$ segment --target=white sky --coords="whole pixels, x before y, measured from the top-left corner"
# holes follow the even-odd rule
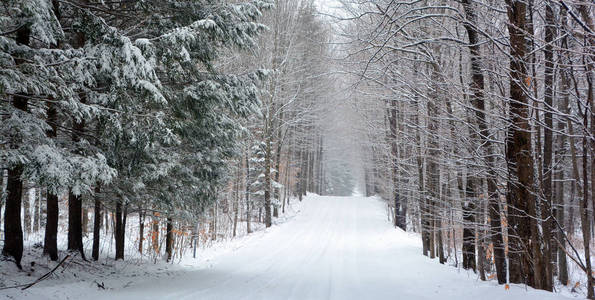
[[[335,9],[341,7],[341,3],[336,0],[315,0],[320,11],[324,13],[331,14],[338,9]]]

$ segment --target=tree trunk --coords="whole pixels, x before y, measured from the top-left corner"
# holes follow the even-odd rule
[[[486,259],[485,236],[485,232],[478,227],[477,232],[478,237],[477,240],[477,248],[478,252],[477,254],[478,258],[477,262],[477,266],[480,277],[480,280],[485,281],[486,279],[485,273],[486,273],[485,266],[486,268]],[[485,218],[485,212],[484,205],[481,205],[479,216],[479,220],[482,220],[477,226],[482,226],[486,223],[484,222]]]
[[[438,255],[439,259],[439,263],[442,264],[446,263],[446,258],[444,254],[443,232],[442,230],[443,226],[442,221],[439,219],[436,221],[438,224],[437,233],[436,231],[438,241],[437,248]]]
[[[266,147],[265,154],[264,175],[264,194],[265,224],[267,228],[272,225],[271,208],[271,177],[270,173],[271,163],[271,141],[270,134],[267,134]],[[269,131],[265,129],[266,133]]]
[[[428,256],[430,249],[430,223],[427,209],[424,182],[424,156],[421,139],[420,131],[416,131],[417,153],[416,158],[418,178],[419,208],[422,242],[422,249],[423,255]],[[418,101],[414,101],[414,109],[417,113],[413,115],[413,124],[417,124],[419,127],[419,106]]]
[[[159,220],[157,212],[153,213],[152,228],[151,227],[152,233],[151,231],[152,246],[153,250],[156,255],[159,254],[160,250],[159,243]]]
[[[52,261],[58,261],[57,237],[59,214],[58,196],[55,194],[48,191],[46,205],[46,222],[44,242],[44,255],[48,255]]]
[[[4,246],[2,252],[3,255],[13,257],[18,268],[21,269],[21,262],[23,250],[23,233],[21,225],[21,205],[23,182],[21,178],[23,171],[23,167],[20,163],[8,168],[8,173],[6,193],[7,193],[4,215]],[[16,33],[16,42],[20,45],[29,45],[31,31],[29,25],[19,27]],[[28,112],[28,101],[26,97],[15,95],[12,100],[15,108],[24,112]],[[18,57],[15,61],[16,66],[22,64],[24,61]],[[21,141],[15,141],[16,144]]]
[[[36,195],[33,208],[34,208],[33,215],[33,230],[34,232],[38,232],[40,231],[41,215],[41,204],[42,196],[41,189],[36,187],[35,192],[36,190]]]
[[[438,161],[440,158],[439,144],[437,139],[438,131],[438,123],[439,113],[437,105],[432,101],[427,101],[427,108],[428,130],[427,145],[428,151],[426,173],[427,171],[426,184],[427,193],[426,198],[426,202],[428,217],[431,221],[430,250],[430,258],[435,258],[436,254],[435,247],[436,243],[435,236],[437,232],[436,228],[436,224],[439,212],[436,206],[439,200],[440,176],[440,171],[438,168]],[[439,88],[437,83],[439,79],[439,71],[437,65],[432,65],[432,77],[434,84],[431,97],[438,100],[441,95],[439,93]]]
[[[286,167],[284,177],[284,187],[283,194],[282,209],[282,213],[285,213],[285,209],[288,198],[290,196],[289,189],[290,191],[290,186],[289,175],[291,171],[290,163],[291,159],[291,156],[292,152],[290,147],[290,152],[286,163]]]
[[[251,216],[250,195],[250,185],[249,181],[250,175],[249,166],[250,168],[249,162],[249,158],[248,151],[246,151],[245,160],[246,165],[245,168],[245,191],[246,213],[246,224],[247,234],[251,233]]]
[[[389,140],[391,147],[391,158],[392,186],[392,194],[394,205],[394,226],[406,230],[405,218],[403,215],[403,208],[402,210],[399,194],[399,175],[398,146],[399,146],[398,142],[397,111],[396,100],[392,100],[389,105],[387,114],[389,122]]]
[[[464,0],[463,5],[467,19],[471,22],[464,25],[469,38],[469,44],[472,80],[470,86],[472,92],[471,101],[475,111],[475,115],[479,129],[479,138],[485,152],[486,161],[488,168],[487,186],[491,234],[494,247],[494,256],[498,282],[501,284],[506,282],[506,264],[500,214],[500,209],[496,182],[497,178],[494,159],[494,150],[491,141],[491,134],[487,124],[484,94],[485,80],[482,72],[481,59],[481,51],[479,41],[478,33],[473,25],[477,24],[477,16],[470,0]]]
[[[535,243],[540,243],[535,238],[536,225],[534,219],[536,215],[536,204],[532,190],[534,182],[533,174],[534,170],[531,141],[531,133],[529,123],[528,102],[522,85],[527,83],[527,73],[524,58],[526,54],[526,44],[525,35],[527,31],[526,20],[526,3],[518,0],[506,0],[509,21],[508,28],[510,35],[511,52],[510,69],[510,115],[511,123],[508,130],[506,155],[509,175],[507,186],[507,197],[509,221],[510,273],[510,280],[514,283],[525,283],[531,286],[535,286],[535,271],[540,268],[533,268],[533,260],[529,252],[535,247]]]
[[[308,170],[308,175],[307,177],[308,183],[306,191],[309,192],[315,192],[314,179],[314,168],[316,159],[316,155],[314,151],[309,151]],[[314,146],[313,149],[315,148]]]
[[[88,213],[89,213],[87,209],[83,207],[82,212],[82,233],[84,237],[87,237],[88,231],[89,222],[89,218]]]
[[[591,158],[591,189],[589,189],[588,175],[588,152],[592,154],[595,149],[595,142],[592,137],[595,132],[595,114],[593,111],[594,104],[593,93],[593,72],[595,68],[595,62],[591,51],[595,46],[595,38],[592,36],[595,31],[595,26],[589,5],[585,2],[577,6],[580,14],[586,27],[589,29],[590,33],[585,39],[588,44],[585,48],[587,55],[583,54],[583,61],[586,61],[587,100],[584,109],[584,118],[583,123],[584,127],[583,142],[583,198],[581,218],[583,230],[584,249],[588,282],[588,299],[595,299],[594,290],[594,281],[593,274],[590,257],[590,228],[588,216],[588,210],[589,192],[591,192],[591,199],[592,205],[595,205],[595,194],[592,190],[592,187],[595,183],[595,154]],[[588,124],[590,120],[591,124],[590,133]],[[590,138],[590,143],[587,142]],[[595,212],[593,215],[595,219]]]
[[[241,172],[238,171],[236,174],[237,174],[238,180],[234,182],[233,186],[234,190],[233,197],[233,220],[232,237],[235,237],[237,233],[237,226],[239,214],[239,198],[240,198],[239,194],[241,178]]]
[[[23,170],[22,165],[18,165],[11,168],[8,171],[7,196],[4,215],[4,246],[2,252],[3,255],[13,257],[18,268],[21,269],[21,262],[23,250],[23,234],[21,226],[21,216],[22,182],[21,177]]]
[[[590,257],[590,222],[588,212],[589,192],[591,192],[591,199],[592,205],[595,205],[595,195],[589,187],[588,172],[588,152],[595,150],[595,143],[591,137],[591,144],[588,143],[589,135],[593,134],[595,127],[595,113],[593,113],[593,80],[592,76],[595,62],[594,63],[592,55],[583,55],[583,60],[586,61],[587,76],[587,100],[584,109],[584,115],[583,124],[584,128],[583,141],[583,196],[581,206],[581,221],[583,233],[583,238],[586,267],[588,294],[588,299],[594,299],[594,280]],[[591,33],[595,32],[595,25],[588,5],[586,3],[578,5],[578,9],[580,14]],[[591,185],[595,184],[595,155],[591,159]],[[592,49],[595,45],[595,40],[592,35],[586,38],[588,44],[585,50],[589,53],[589,47]],[[591,121],[590,133],[588,124]]]
[[[95,188],[94,201],[94,216],[93,233],[92,256],[93,260],[97,261],[99,258],[100,231],[101,225],[101,203],[99,197],[100,190],[100,186],[98,184]]]
[[[127,205],[123,205],[121,201],[116,202],[115,220],[115,249],[116,247],[115,254],[115,260],[124,259],[125,241],[125,229],[126,223]]]
[[[304,150],[304,154],[303,165],[304,163],[303,170],[305,171],[300,173],[300,174],[302,178],[302,186],[301,184],[302,190],[302,195],[306,196],[309,189],[309,184],[310,164],[311,155],[310,151]]]
[[[166,234],[166,253],[167,257],[165,261],[170,262],[172,258],[173,249],[172,248],[174,240],[173,233],[173,221],[171,217],[167,217]]]
[[[142,257],[143,252],[144,240],[144,236],[145,220],[146,212],[144,211],[139,207],[139,238],[138,251],[141,255]]]
[[[24,180],[23,183],[22,197],[23,215],[23,226],[24,238],[28,239],[28,237],[31,232],[31,222],[32,218],[31,213],[31,206],[29,194],[29,190],[30,190],[28,181]]]
[[[51,260],[54,261],[58,260],[57,237],[59,214],[59,210],[58,195],[57,195],[49,189],[47,189],[46,204],[46,222],[44,242],[44,255],[49,255]],[[46,133],[49,138],[56,138],[57,134],[57,115],[56,104],[50,100],[47,105],[47,122],[50,128]],[[60,20],[60,13],[59,2],[56,0],[52,0],[52,2],[54,13],[57,19]],[[59,43],[50,46],[53,48],[59,48]]]
[[[4,223],[3,213],[3,209],[5,197],[7,180],[7,176],[4,174],[6,173],[4,168],[0,166],[0,223]]]
[[[544,54],[545,58],[544,85],[545,90],[544,97],[545,110],[544,117],[545,124],[544,129],[543,162],[543,177],[542,186],[544,201],[541,208],[542,218],[543,237],[544,241],[543,246],[544,265],[542,277],[542,288],[549,291],[553,291],[553,274],[552,255],[550,246],[552,245],[552,218],[555,217],[552,213],[552,183],[553,135],[553,119],[552,115],[553,105],[553,80],[554,73],[553,52],[553,48],[552,44],[556,34],[555,19],[551,2],[547,3],[545,18],[546,23],[545,34],[545,43]]]
[[[323,177],[324,179],[324,174],[325,168],[324,170],[323,155],[324,157],[323,149],[324,143],[323,145],[324,140],[322,135],[321,134],[319,138],[318,153],[318,167],[317,182],[316,187],[317,185],[317,194],[322,195],[323,195],[323,188],[324,182]]]
[[[589,192],[589,187],[587,165],[587,155],[588,151],[587,146],[587,138],[585,135],[583,138],[583,196],[580,207],[581,209],[581,221],[583,238],[584,254],[586,265],[587,285],[587,298],[594,299],[593,282],[590,249],[591,228],[590,224],[590,220],[588,212]],[[585,109],[585,127],[587,127],[587,115]]]
[[[82,207],[82,196],[79,194],[74,194],[71,188],[69,189],[68,200],[68,209],[69,213],[68,218],[68,250],[79,251],[83,259],[85,258],[82,239],[83,228],[82,217],[83,212]],[[82,120],[73,120],[73,142],[77,143],[80,139],[80,134],[83,130],[85,125],[85,121],[81,119]]]
[[[211,213],[212,215],[212,219],[210,224],[210,228],[211,240],[214,241],[217,239],[217,202],[215,202],[212,207]]]
[[[555,156],[557,161],[555,188],[556,220],[560,228],[556,229],[556,239],[560,244],[557,248],[557,265],[558,279],[563,285],[567,285],[569,280],[567,259],[565,250],[566,246],[566,240],[563,230],[564,228],[569,235],[570,231],[566,225],[565,218],[564,183],[564,172],[565,160],[564,156],[566,140],[566,136],[563,133],[567,127],[565,120],[558,120],[557,129],[560,134],[557,135],[557,142],[558,146],[555,151]],[[560,73],[560,92],[562,100],[559,105],[559,109],[562,113],[569,114],[570,81],[568,70],[563,68]],[[566,12],[563,8],[561,11],[561,20],[562,24],[566,24],[567,16]],[[571,194],[570,201],[574,196],[574,190],[575,184],[571,184]],[[567,44],[566,37],[562,39],[563,48]],[[559,59],[565,63],[566,59]],[[573,143],[572,138],[569,143]]]
[[[475,203],[476,201],[476,195],[474,181],[473,177],[468,176],[465,191],[465,200],[462,206],[463,228],[463,247],[462,245],[463,265],[463,269],[471,269],[475,272],[476,271],[475,240],[475,232],[474,227],[476,226],[475,221],[475,216],[477,208]]]
[[[281,125],[283,122],[284,113],[282,109],[281,111],[277,128],[277,134],[276,139],[277,137],[276,149],[275,156],[276,154],[275,163],[275,178],[274,180],[278,186],[279,185],[280,175],[280,168],[281,158],[282,144],[283,146],[282,140],[283,136],[282,135]],[[279,217],[278,211],[280,199],[280,187],[275,187],[274,189],[276,202],[274,206],[273,217]]]
[[[557,273],[559,282],[564,285],[568,285],[568,267],[565,249],[566,247],[566,240],[564,236],[564,232],[558,228],[555,232],[556,234],[555,238],[560,244],[557,248]],[[565,220],[564,197],[564,189],[563,178],[564,180],[563,170],[559,169],[555,175],[556,179],[555,184],[555,193],[556,215],[555,213],[556,220],[561,227],[564,228]],[[557,137],[560,139],[560,150],[564,145],[564,141],[561,137]],[[563,130],[559,131],[563,133]]]
[[[68,208],[69,213],[68,216],[68,250],[73,251],[79,251],[79,252],[84,260],[85,258],[82,239],[82,197],[73,193],[71,189],[69,189]]]
[[[69,196],[68,205],[69,212],[68,229],[68,250],[79,251],[83,259],[85,258],[82,240],[82,199],[80,192],[74,193],[70,187],[68,198]],[[74,145],[76,147],[85,128],[85,119],[77,117],[72,117],[72,133],[71,137]],[[84,47],[86,37],[83,32],[76,32],[73,44],[74,48],[80,48]],[[86,102],[86,94],[82,93],[79,95],[81,104]],[[81,152],[82,149],[76,149],[75,147],[74,152]]]

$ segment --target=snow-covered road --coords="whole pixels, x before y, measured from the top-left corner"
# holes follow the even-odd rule
[[[481,282],[473,274],[442,265],[421,255],[420,243],[417,237],[398,231],[387,221],[384,204],[374,198],[354,197],[329,197],[311,196],[306,199],[301,211],[294,219],[273,228],[258,238],[250,240],[236,251],[217,257],[208,268],[190,271],[177,277],[140,282],[124,289],[105,291],[92,295],[102,299],[329,299],[560,299],[560,295],[528,289],[523,286],[514,286],[508,291],[492,282]]]

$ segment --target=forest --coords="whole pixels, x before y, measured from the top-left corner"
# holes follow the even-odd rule
[[[444,263],[451,252],[462,251],[461,263],[463,268],[477,270],[482,280],[493,277],[500,283],[523,283],[538,289],[553,290],[555,279],[567,285],[569,264],[576,265],[584,271],[589,299],[593,297],[593,268],[591,264],[595,197],[592,191],[595,173],[594,149],[593,70],[595,59],[595,32],[592,1],[388,1],[386,6],[373,1],[355,6],[346,17],[358,20],[344,29],[343,34],[360,47],[350,53],[348,60],[355,76],[361,78],[353,95],[367,125],[361,133],[366,139],[365,187],[368,194],[380,193],[390,202],[395,226],[422,233],[423,253]]]
[[[379,201],[393,234],[407,234],[419,240],[419,254],[482,281],[491,282],[504,291],[518,292],[520,287],[595,299],[593,255],[595,248],[595,123],[593,82],[595,75],[595,2],[589,0],[1,0],[0,19],[0,293],[42,275],[30,270],[37,264],[52,272],[73,262],[89,270],[120,261],[140,261],[144,264],[176,264],[210,247],[262,233],[261,249],[263,258],[271,254],[270,266],[283,265],[275,256],[291,246],[302,247],[294,240],[266,240],[282,229],[311,243],[312,255],[325,257],[315,265],[341,266],[312,240],[315,235],[331,241],[332,257],[343,257],[347,248],[358,249],[369,258],[377,248],[360,248],[370,236],[359,236],[350,245],[334,239],[363,233],[342,231],[369,221],[354,214],[359,210],[367,216]],[[303,294],[296,298],[357,299],[356,294],[315,295]],[[251,294],[250,299],[279,299],[296,297],[278,293],[269,295]],[[237,298],[241,295],[208,294],[206,298]],[[292,270],[315,263],[307,261],[285,268]],[[418,260],[409,256],[402,256],[395,250],[394,259]],[[268,278],[262,278],[261,290],[269,287]],[[282,257],[299,255],[297,249]],[[401,272],[387,267],[386,274]]]
[[[215,219],[221,209],[233,217],[233,235],[239,228],[239,219],[245,222],[246,231],[251,232],[251,221],[264,223],[268,227],[284,206],[290,190],[281,188],[291,183],[298,188],[291,192],[319,191],[321,135],[316,120],[319,109],[313,102],[322,94],[327,81],[310,78],[320,70],[327,37],[322,23],[314,18],[312,4],[290,1],[273,7],[273,3],[265,1],[123,1],[109,2],[32,0],[28,1],[3,1],[1,17],[2,68],[0,81],[2,126],[0,135],[2,175],[3,253],[20,266],[23,249],[23,237],[40,230],[44,231],[43,252],[56,261],[60,250],[74,250],[86,258],[83,237],[92,236],[91,258],[98,260],[102,228],[115,237],[115,259],[124,259],[127,219],[134,214],[140,223],[138,251],[159,250],[171,257],[174,232],[198,234],[202,222],[216,227]],[[68,232],[67,249],[57,249],[57,232],[63,229]],[[161,226],[167,228],[165,246],[159,236]],[[153,233],[148,241],[145,237],[146,232]]]

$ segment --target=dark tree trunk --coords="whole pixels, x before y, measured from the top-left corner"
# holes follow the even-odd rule
[[[498,282],[501,284],[506,282],[506,264],[500,214],[500,208],[497,190],[497,178],[494,159],[494,152],[491,140],[491,134],[489,130],[486,118],[484,92],[484,76],[482,72],[481,59],[481,52],[478,34],[474,26],[477,22],[477,16],[470,0],[464,0],[463,5],[467,19],[471,22],[464,25],[469,38],[469,45],[471,65],[471,77],[472,75],[471,88],[472,94],[471,99],[479,129],[479,136],[481,144],[484,148],[488,167],[488,174],[487,181],[490,223],[492,242],[494,246],[494,258]]]
[[[46,222],[44,244],[44,249],[43,253],[46,255],[49,255],[50,259],[54,261],[58,260],[57,239],[58,223],[59,215],[58,196],[48,191],[46,205],[47,205],[46,214]]]
[[[544,119],[545,124],[544,129],[543,162],[543,178],[542,185],[544,200],[543,204],[541,208],[542,218],[543,236],[544,240],[543,247],[544,265],[542,277],[542,288],[549,291],[553,291],[553,276],[552,253],[551,249],[552,241],[552,218],[557,216],[552,215],[552,183],[553,135],[552,131],[553,127],[552,108],[553,110],[553,80],[554,73],[553,52],[553,48],[552,44],[556,34],[555,19],[551,2],[547,3],[546,7],[545,22],[546,20],[544,58],[545,56],[544,86],[545,90],[544,97],[545,108]]]
[[[392,160],[391,163],[392,181],[393,187],[392,194],[394,205],[394,225],[406,231],[405,218],[401,204],[399,194],[399,172],[398,163],[399,165],[398,156],[398,143],[397,136],[398,130],[397,123],[397,112],[396,101],[390,101],[387,110],[387,114],[389,122],[390,132],[388,139],[391,146],[391,156]]]
[[[139,241],[138,250],[141,255],[143,254],[144,235],[144,231],[145,225],[144,227],[146,212],[139,208]]]
[[[152,246],[155,253],[159,253],[160,252],[159,241],[159,219],[157,213],[153,213],[152,230]],[[200,236],[196,237],[200,239]]]
[[[5,196],[5,188],[7,181],[5,174],[5,170],[4,168],[0,168],[0,222],[1,224],[4,220],[3,215],[3,208]]]
[[[73,194],[72,190],[69,190],[68,207],[69,214],[68,217],[68,250],[73,251],[79,251],[83,259],[85,259],[82,238],[82,196]]]
[[[82,229],[82,195],[75,195],[71,189],[69,189],[68,202],[69,219],[68,220],[68,250],[72,250],[79,251],[84,259],[85,257],[83,248],[82,237],[83,230]],[[75,144],[80,140],[80,135],[84,129],[85,125],[85,121],[82,119],[75,119],[73,121],[73,128],[72,139]],[[84,102],[84,97],[82,97],[80,102]]]
[[[59,213],[58,195],[48,189],[47,194],[46,207],[46,222],[44,244],[44,254],[49,255],[51,260],[55,261],[58,260],[57,236]],[[48,102],[47,119],[50,129],[47,133],[48,137],[53,138],[57,137],[57,111],[54,103]],[[57,0],[54,3],[54,9],[57,9]]]
[[[366,168],[364,171],[365,192],[365,196],[368,197],[372,196],[371,183],[371,179],[369,173],[370,173],[369,169]]]
[[[58,258],[57,239],[57,235],[59,215],[58,195],[48,189],[47,191],[46,206],[46,222],[44,242],[44,255],[49,255],[51,260],[56,261]],[[47,136],[51,138],[56,138],[57,134],[57,112],[55,102],[48,102],[47,115],[47,122],[50,128],[47,132]],[[59,21],[61,14],[58,0],[52,0],[53,8],[55,16]],[[59,48],[59,41],[57,44],[50,46],[53,48]]]
[[[68,226],[68,250],[79,251],[83,259],[85,258],[82,240],[82,198],[80,194],[74,194],[71,188],[69,189],[68,202],[69,215]],[[85,120],[81,118],[73,117],[72,122],[72,140],[75,147],[74,152],[81,152],[82,149],[76,148],[85,127]],[[76,32],[73,46],[76,48],[81,48],[84,46],[86,38],[84,32]],[[79,95],[81,104],[86,102],[86,94],[80,93]]]
[[[115,245],[116,249],[115,254],[115,258],[116,260],[120,259],[124,260],[125,240],[125,229],[126,225],[127,205],[123,205],[119,200],[116,204],[115,223]]]
[[[171,217],[167,217],[166,234],[166,248],[167,262],[170,262],[172,258],[172,253],[173,253],[172,249],[173,241],[173,221]]]
[[[303,158],[303,150],[299,150],[299,157],[298,161],[300,166],[300,168],[297,175],[296,184],[296,191],[298,195],[298,198],[301,203],[302,200],[304,183],[303,182],[303,176],[305,168],[304,166],[305,166]]]
[[[486,256],[485,237],[486,235],[484,230],[478,230],[478,238],[476,243],[477,245],[477,257],[478,255],[477,264],[477,268],[480,276],[480,280],[485,281],[486,279]],[[485,209],[483,209],[483,204],[481,211],[479,215],[479,220],[481,220],[480,225],[484,224]]]
[[[581,220],[583,240],[586,273],[588,279],[587,282],[587,298],[594,299],[592,268],[591,264],[590,251],[591,228],[588,210],[589,194],[589,189],[587,161],[587,137],[583,136],[582,142],[583,150],[583,197],[581,203]],[[584,121],[585,128],[587,128],[587,110],[585,110]]]
[[[570,234],[573,229],[571,226],[566,227],[566,222],[564,194],[564,175],[565,161],[566,143],[567,137],[563,132],[567,129],[571,131],[570,127],[566,128],[567,120],[559,120],[557,124],[557,129],[561,134],[557,135],[557,146],[555,153],[557,167],[555,170],[555,201],[556,207],[555,211],[556,221],[559,225],[556,231],[556,240],[561,243],[557,248],[557,272],[559,282],[565,286],[569,283],[567,258],[566,255],[566,244],[565,231]],[[560,71],[560,90],[561,100],[559,105],[559,109],[562,113],[569,114],[570,83],[570,77],[568,67],[563,67]],[[568,63],[567,52],[567,38],[565,35],[561,40],[562,49],[565,49],[560,56],[560,61],[564,64]],[[567,20],[567,12],[563,7],[560,11],[560,24],[566,24]],[[574,189],[577,184],[571,184],[571,196],[569,199],[569,210],[573,210],[572,200],[574,197]],[[574,223],[573,217],[571,213],[570,217],[571,223]],[[574,156],[573,149],[570,156]],[[569,143],[573,143],[572,138]],[[570,148],[575,149],[572,145]]]
[[[466,185],[465,200],[462,207],[463,215],[463,244],[462,248],[463,264],[463,269],[472,269],[475,273],[476,269],[475,229],[474,231],[475,224],[476,204],[476,195],[474,181],[472,177],[468,176]]]
[[[417,153],[416,158],[418,178],[419,206],[419,211],[421,223],[422,249],[423,255],[428,256],[430,251],[430,224],[426,202],[426,195],[424,184],[424,157],[422,147],[420,131],[416,131]],[[417,113],[413,115],[413,124],[419,125],[419,106],[418,101],[414,101],[414,109]]]
[[[566,247],[566,240],[563,231],[558,228],[555,232],[556,236],[555,237],[560,244],[557,248],[556,256],[557,254],[557,272],[558,280],[561,284],[566,285],[568,284],[568,266],[565,249]],[[555,216],[559,225],[563,228],[565,223],[564,194],[564,187],[563,180],[564,178],[562,170],[557,170],[556,176],[555,186],[555,190],[556,194],[555,198],[556,206],[557,206]],[[563,145],[564,141],[559,142]],[[563,133],[563,130],[559,131]]]
[[[428,132],[427,143],[428,151],[426,171],[427,172],[426,181],[426,203],[427,217],[431,224],[430,229],[430,258],[436,258],[436,234],[440,231],[435,229],[438,221],[438,213],[437,204],[439,201],[440,177],[440,171],[438,167],[438,162],[440,158],[440,153],[438,139],[437,135],[439,134],[438,127],[439,109],[434,101],[427,101],[427,128]],[[432,73],[431,77],[433,82],[433,91],[431,97],[434,99],[440,99],[441,96],[438,84],[439,78],[439,70],[437,65],[432,65]]]
[[[22,185],[21,177],[23,169],[21,165],[18,165],[8,170],[7,196],[5,208],[4,227],[4,246],[2,252],[3,255],[13,257],[18,268],[21,269],[21,262],[23,250],[23,234],[21,226],[21,207]]]
[[[101,203],[99,197],[100,190],[100,186],[98,184],[95,188],[94,203],[94,214],[93,235],[92,256],[93,260],[97,261],[99,257],[100,230],[101,226]]]
[[[18,268],[21,269],[21,262],[23,250],[23,234],[21,224],[21,205],[23,182],[21,178],[23,171],[23,167],[20,163],[8,169],[8,175],[6,191],[7,195],[4,214],[4,246],[2,252],[3,255],[13,257]],[[29,26],[23,26],[17,31],[16,40],[17,44],[24,45],[29,45],[31,32]],[[17,109],[27,113],[28,110],[28,101],[26,97],[15,95],[13,98],[13,106]],[[16,57],[15,62],[16,66],[22,64],[24,60]],[[14,141],[16,145],[22,141]]]
[[[534,170],[531,141],[531,133],[528,121],[529,117],[529,108],[525,91],[527,79],[527,73],[525,64],[526,46],[525,35],[527,31],[526,18],[526,3],[518,0],[507,0],[507,10],[509,21],[508,28],[510,35],[511,52],[510,69],[510,118],[511,122],[507,138],[507,151],[506,155],[509,175],[507,186],[507,196],[510,236],[509,242],[510,256],[510,281],[514,283],[525,283],[531,286],[535,286],[535,271],[530,253],[538,241],[533,239],[536,225],[532,218],[536,216],[536,204],[532,190],[534,182],[533,174]]]
[[[444,233],[443,228],[445,228],[443,221],[442,214],[442,212],[446,210],[445,209],[444,204],[446,199],[444,194],[443,192],[440,196],[441,203],[439,204],[438,205],[438,211],[440,211],[439,215],[437,215],[436,224],[437,222],[437,241],[438,239],[437,251],[439,259],[440,264],[445,264],[446,262],[446,257],[444,251],[444,239],[443,237]],[[446,188],[443,188],[442,191],[446,191]]]
[[[125,245],[126,229],[126,228],[128,212],[128,204],[125,204],[123,208],[122,224],[122,228],[120,237],[121,241],[120,243],[122,246],[121,252],[122,256],[122,260],[124,256]]]
[[[591,199],[592,206],[595,205],[595,193],[593,193],[592,188],[595,183],[595,155],[591,155],[591,187],[589,190],[588,174],[588,153],[595,151],[595,141],[592,137],[595,132],[595,114],[593,110],[594,106],[593,92],[593,73],[595,69],[595,61],[591,52],[595,47],[595,38],[592,36],[595,31],[595,22],[593,21],[592,12],[587,1],[577,5],[577,7],[585,25],[590,30],[590,35],[585,40],[586,45],[583,56],[583,61],[586,61],[587,100],[584,109],[584,118],[583,123],[584,127],[583,144],[583,197],[584,201],[583,205],[585,218],[583,225],[584,253],[586,258],[590,258],[590,227],[588,218],[588,210],[589,192],[591,192]],[[590,259],[586,259],[586,272],[588,279],[588,298],[591,299],[595,298],[593,273]],[[591,122],[590,131],[589,130],[589,121]],[[590,143],[586,140],[590,139]],[[595,218],[595,214],[591,217]]]

